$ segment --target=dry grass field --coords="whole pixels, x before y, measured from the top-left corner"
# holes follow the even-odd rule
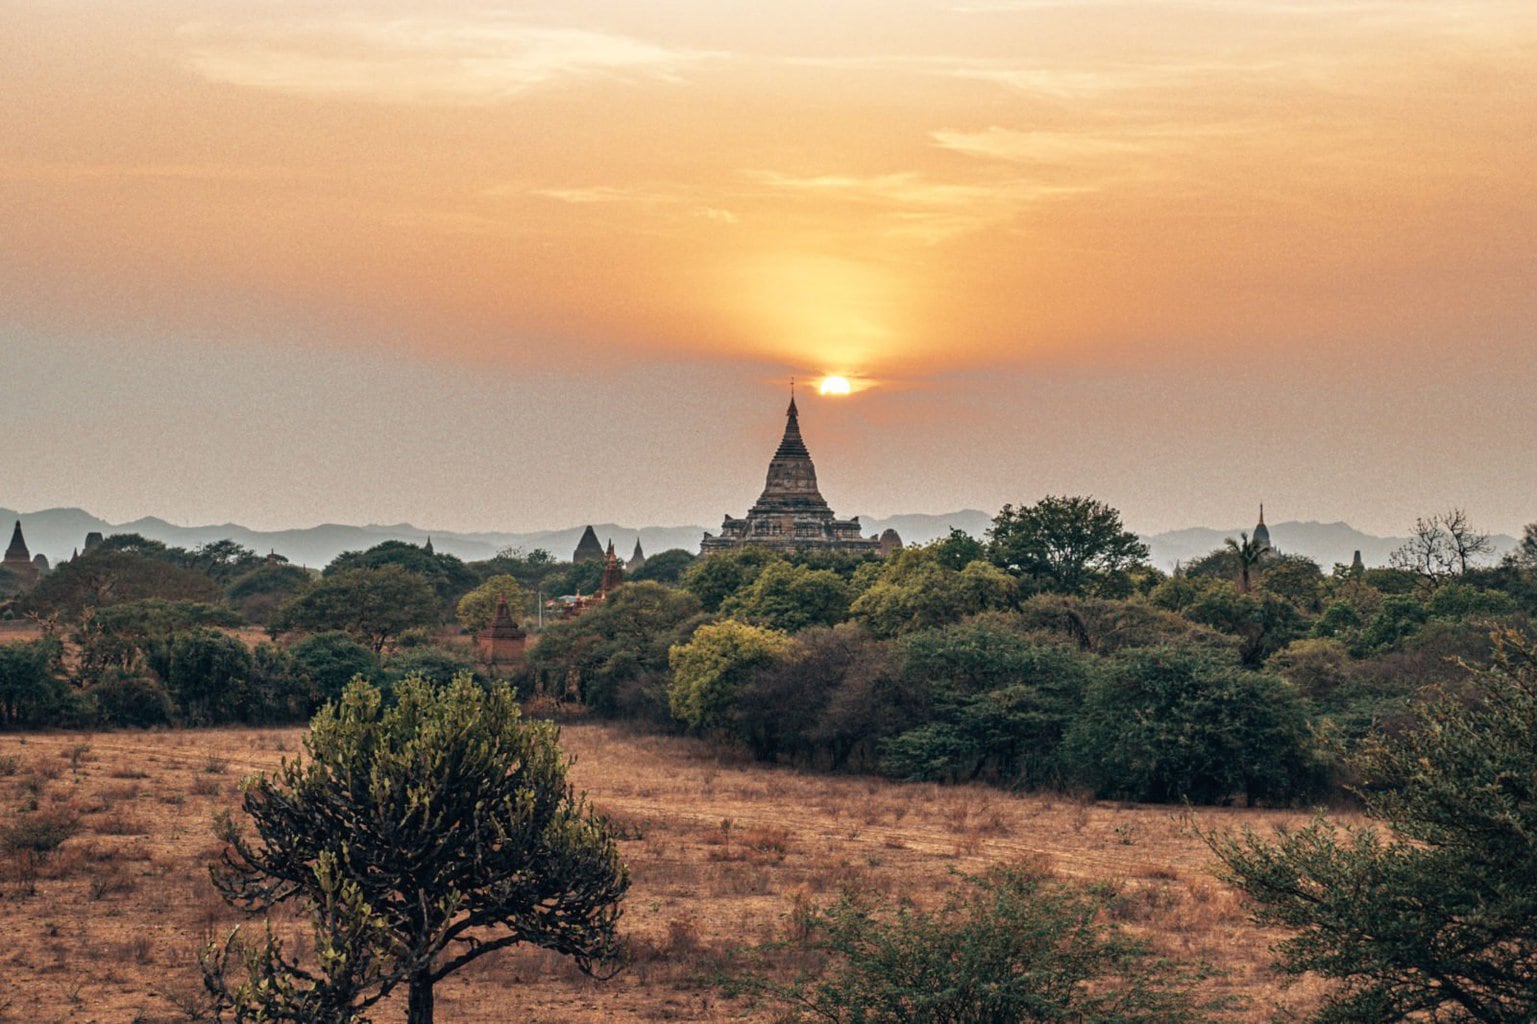
[[[731,947],[787,936],[807,906],[832,900],[843,886],[858,885],[927,905],[956,884],[956,872],[978,872],[998,862],[1031,858],[1063,877],[1113,881],[1127,897],[1115,915],[1169,954],[1212,961],[1227,971],[1212,987],[1248,1001],[1233,1020],[1264,1021],[1279,1007],[1305,1007],[1315,995],[1308,983],[1286,988],[1267,966],[1271,936],[1249,925],[1235,894],[1211,876],[1211,858],[1190,827],[1265,827],[1299,815],[1232,809],[1201,811],[1077,801],[1057,795],[1017,796],[985,788],[900,785],[867,778],[817,776],[733,761],[701,743],[583,722],[564,727],[563,744],[576,757],[575,784],[624,828],[622,851],[633,878],[623,923],[634,962],[607,982],[588,979],[551,954],[516,949],[486,958],[438,986],[439,1021],[769,1021],[775,1008],[723,996],[710,980],[712,966]],[[300,729],[132,732],[0,736],[0,808],[8,824],[21,806],[78,820],[78,830],[47,858],[0,854],[0,1021],[170,1021],[187,1019],[178,1008],[198,991],[195,951],[240,920],[215,897],[204,867],[220,850],[209,825],[215,811],[235,804],[240,779],[300,750]],[[403,1019],[403,998],[375,1015],[380,1022]]]

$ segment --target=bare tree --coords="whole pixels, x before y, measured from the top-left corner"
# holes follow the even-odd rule
[[[1473,561],[1492,550],[1489,534],[1475,530],[1469,523],[1464,509],[1452,508],[1446,512],[1416,519],[1414,530],[1408,541],[1389,556],[1392,567],[1413,573],[1433,589],[1449,577],[1465,573]]]

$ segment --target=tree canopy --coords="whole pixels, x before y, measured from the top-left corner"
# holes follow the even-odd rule
[[[1022,579],[1036,592],[1122,596],[1129,591],[1128,570],[1146,561],[1148,548],[1122,525],[1118,510],[1090,497],[1047,496],[1032,506],[1016,508],[1005,503],[988,534],[992,561]]]
[[[401,985],[407,986],[409,1024],[431,1024],[434,984],[480,957],[523,942],[569,956],[586,972],[612,960],[619,950],[615,924],[628,882],[610,829],[572,791],[553,725],[521,719],[515,698],[504,683],[485,691],[462,676],[442,689],[407,679],[388,706],[377,688],[358,682],[314,718],[301,756],[247,782],[241,806],[257,830],[252,838],[226,814],[218,828],[228,848],[211,874],[220,894],[234,906],[258,914],[295,901],[311,915],[316,935],[314,965],[304,966],[273,937],[243,951],[233,940],[204,954],[205,981],[222,1006],[233,1008],[239,1021],[349,1022]]]

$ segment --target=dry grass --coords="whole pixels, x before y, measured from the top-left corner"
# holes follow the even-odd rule
[[[1309,983],[1286,989],[1267,966],[1272,935],[1249,924],[1235,893],[1212,877],[1210,857],[1191,825],[1266,827],[1299,815],[1223,808],[1189,814],[1176,808],[1130,806],[1050,795],[1015,796],[984,788],[892,784],[866,778],[817,776],[739,763],[693,741],[636,735],[596,723],[567,725],[562,742],[577,758],[573,780],[616,825],[633,882],[623,923],[632,963],[606,983],[585,978],[558,957],[535,950],[515,950],[485,959],[438,987],[440,1020],[491,1023],[513,1015],[545,1022],[769,1021],[773,1010],[726,998],[707,980],[710,969],[734,947],[803,933],[809,909],[853,885],[928,904],[956,885],[956,872],[980,872],[993,863],[1029,858],[1064,877],[1115,881],[1126,895],[1115,916],[1172,955],[1209,960],[1228,971],[1213,989],[1250,1000],[1234,1020],[1263,1022],[1278,1008],[1306,1008],[1316,994]],[[241,920],[218,900],[207,881],[206,865],[219,851],[209,823],[216,810],[236,804],[237,780],[299,750],[298,729],[0,736],[0,761],[15,768],[0,777],[0,806],[7,814],[26,806],[79,823],[58,848],[42,858],[0,853],[0,933],[9,936],[0,964],[0,1019],[173,1021],[197,987],[194,951]],[[384,1022],[403,1019],[403,1005],[376,1014]]]

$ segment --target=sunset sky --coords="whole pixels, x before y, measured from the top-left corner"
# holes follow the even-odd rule
[[[593,522],[712,525],[752,503],[781,428],[787,380],[848,375],[856,393],[822,399],[802,388],[802,425],[828,500],[841,515],[988,509],[1062,493],[1101,497],[1139,531],[1249,523],[1263,500],[1270,520],[1345,520],[1374,533],[1405,533],[1416,516],[1463,505],[1477,526],[1515,534],[1537,509],[1537,2],[1447,0],[780,2],[527,3],[523,4],[6,0],[0,65],[0,505],[27,510],[74,504],[106,517],[291,527],[327,521],[513,531]]]

